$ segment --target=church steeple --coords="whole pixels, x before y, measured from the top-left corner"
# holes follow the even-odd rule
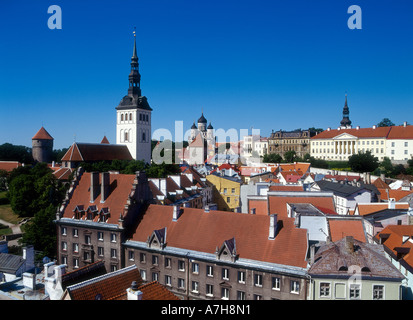
[[[136,33],[134,30],[134,43],[133,54],[131,58],[131,71],[129,75],[129,82],[128,95],[137,97],[141,96],[140,81],[139,65],[138,61],[136,45]]]
[[[347,102],[347,93],[345,96],[345,104],[343,108],[343,118],[340,123],[341,126],[339,127],[344,128],[351,128],[351,122],[349,118],[349,110]]]

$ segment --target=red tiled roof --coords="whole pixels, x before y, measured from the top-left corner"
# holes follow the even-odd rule
[[[329,219],[328,221],[329,225],[331,240],[334,242],[346,237],[347,236],[353,236],[353,238],[362,242],[366,242],[366,237],[364,231],[363,222],[362,220],[344,219]]]
[[[358,203],[354,211],[355,213],[358,212],[358,214],[363,216],[387,209],[389,207],[388,203],[365,203],[367,204]],[[395,209],[409,209],[409,204],[407,203],[395,203]]]
[[[413,139],[413,126],[411,125],[407,125],[406,127],[402,126],[392,126],[388,136],[387,138],[390,139]]]
[[[312,137],[311,140],[324,139],[330,139],[343,134],[346,133],[353,136],[360,138],[386,138],[390,131],[391,127],[376,127],[375,129],[371,128],[347,129],[339,129],[341,130],[336,129],[326,130]]]
[[[110,144],[109,141],[106,136],[104,136],[101,142],[101,144]]]
[[[40,127],[42,128],[33,136],[32,140],[54,140],[52,136],[46,131],[44,127]]]
[[[180,299],[157,281],[153,281],[153,282],[148,283],[141,286],[137,289],[139,290],[143,293],[142,300],[180,300]]]
[[[387,200],[390,198],[392,198],[396,200],[394,201],[398,201],[410,194],[413,193],[413,191],[403,190],[386,189],[378,188],[378,190],[380,193],[380,199],[383,200]]]
[[[253,208],[255,208],[255,214],[260,215],[268,215],[268,202],[267,198],[265,198],[261,200],[255,199],[248,199],[248,210],[250,210]]]
[[[17,161],[0,161],[0,170],[4,170],[5,171],[10,172],[15,169],[21,166],[21,165],[22,164]]]
[[[148,237],[155,231],[167,227],[166,242],[168,246],[188,250],[210,253],[215,253],[216,247],[220,247],[225,240],[235,238],[237,254],[241,258],[306,268],[307,234],[306,230],[295,228],[293,219],[282,219],[283,225],[274,240],[268,240],[268,231],[271,217],[267,216],[219,211],[206,212],[202,209],[182,208],[183,212],[176,222],[172,220],[173,212],[173,206],[150,205],[137,228],[132,240],[146,243]]]
[[[269,191],[304,191],[304,189],[302,185],[273,185],[269,187]]]
[[[139,271],[135,265],[129,267],[97,277],[92,279],[66,288],[68,296],[73,300],[109,300],[124,293],[131,285],[133,281],[136,281],[138,285],[142,283],[142,279],[140,275]]]
[[[74,143],[62,158],[62,161],[72,161],[76,162],[85,161],[101,161],[108,160],[106,161],[115,160],[131,160],[133,159],[126,145],[117,145],[101,143],[101,144],[78,143]]]
[[[284,195],[280,194],[279,196],[272,195],[268,195],[269,207],[269,214],[277,213],[280,218],[288,217],[287,207],[287,203],[308,203],[313,205],[316,207],[320,207],[335,212],[335,208],[334,203],[333,196],[312,196],[310,192],[305,196],[298,196]]]
[[[90,202],[90,196],[91,174],[86,172],[81,177],[77,186],[74,190],[71,198],[63,213],[63,217],[72,218],[74,214],[74,209],[78,206],[83,206],[84,210],[87,210],[90,205],[95,205],[98,212],[104,208],[108,208],[110,213],[106,223],[117,224],[120,213],[124,214],[124,208],[129,195],[130,195],[135,177],[135,175],[117,174],[110,174],[109,177],[110,191],[108,196],[104,203],[100,203],[101,197],[100,191],[99,194],[93,203]],[[101,182],[101,175],[99,175],[99,185]]]
[[[413,237],[413,225],[389,225],[374,237],[379,243],[381,243],[391,251],[393,255],[397,257],[397,252],[394,248],[405,248],[408,252],[403,256],[403,260],[413,267],[413,242],[411,241]],[[380,242],[380,235],[386,235],[385,239]],[[409,237],[403,243],[403,236]]]

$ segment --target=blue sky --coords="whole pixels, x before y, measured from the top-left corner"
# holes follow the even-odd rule
[[[70,146],[74,142],[100,142],[105,134],[111,143],[115,142],[115,108],[127,91],[133,43],[133,30],[136,26],[142,93],[147,97],[152,109],[152,129],[165,128],[174,133],[175,121],[182,121],[187,129],[202,112],[215,128],[260,129],[262,135],[267,136],[274,130],[289,130],[312,127],[336,128],[339,124],[346,91],[353,126],[370,127],[386,117],[398,125],[407,120],[412,125],[413,87],[413,2],[408,0],[382,1],[306,0],[152,0],[118,1],[0,0],[0,142],[31,146],[31,138],[43,125],[55,139],[54,146],[58,149]],[[356,4],[362,8],[362,30],[350,30],[347,25],[349,6]],[[50,30],[47,26],[49,5],[59,5],[62,10],[62,30]]]

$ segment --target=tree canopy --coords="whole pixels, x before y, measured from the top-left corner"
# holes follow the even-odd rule
[[[384,118],[384,119],[376,125],[379,127],[383,127],[394,126],[395,124],[388,118]]]
[[[373,156],[370,151],[366,151],[365,153],[361,152],[357,154],[352,155],[349,159],[348,163],[352,171],[361,173],[366,172],[372,172],[379,167],[379,165],[378,158]]]

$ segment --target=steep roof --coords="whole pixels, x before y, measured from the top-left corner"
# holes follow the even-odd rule
[[[225,240],[235,238],[237,251],[240,259],[248,259],[306,268],[307,234],[306,230],[294,228],[294,219],[282,219],[282,226],[274,240],[268,240],[268,232],[270,224],[270,216],[264,216],[211,210],[207,213],[202,209],[184,208],[177,221],[173,221],[173,206],[150,205],[137,228],[131,240],[145,243],[154,230],[166,228],[167,232],[166,240],[167,246],[182,249],[214,254],[217,247],[221,247]]]
[[[54,140],[52,136],[48,133],[44,127],[41,127],[39,131],[33,136],[32,140]]]
[[[153,281],[146,284],[144,284],[138,287],[137,290],[142,292],[142,300],[182,300],[179,298],[162,285],[157,281]],[[118,296],[116,296],[108,300],[127,300],[127,294],[125,291],[124,293]]]
[[[353,270],[360,273],[362,279],[373,279],[378,278],[383,279],[387,279],[391,281],[400,281],[405,278],[400,272],[390,261],[386,256],[382,246],[381,245],[365,243],[357,240],[350,236],[334,242],[325,245],[319,249],[314,258],[314,262],[308,272],[312,277],[323,276],[328,276],[336,278],[343,278],[347,279],[354,276]]]
[[[72,145],[62,158],[62,161],[73,161],[77,162],[100,161],[123,160],[131,160],[133,159],[126,145],[118,145],[102,143],[98,144],[86,143],[73,143]]]
[[[356,219],[343,219],[340,217],[339,219],[329,218],[328,221],[331,240],[334,242],[346,237],[347,236],[351,236],[355,239],[362,242],[366,242],[366,234],[365,236],[363,221],[360,219],[354,220]]]
[[[139,271],[135,264],[131,266],[99,276],[71,286],[67,286],[64,296],[69,296],[71,300],[109,300],[124,293],[131,285],[134,280],[140,285],[142,281]]]
[[[109,212],[107,223],[117,224],[118,222],[119,215],[124,213],[124,209],[129,196],[131,192],[135,177],[135,175],[119,174],[109,174],[109,181],[110,189],[108,193],[108,196],[104,203],[100,203],[101,197],[99,186],[99,193],[93,203],[90,202],[91,173],[84,172],[80,178],[78,184],[74,190],[72,195],[68,204],[64,209],[62,217],[71,218],[74,216],[74,211],[77,207],[82,208],[86,211],[91,206],[95,206],[98,213],[101,209],[108,208]],[[99,173],[99,185],[101,182],[101,176]]]
[[[383,244],[392,254],[395,259],[398,255],[398,252],[404,252],[402,259],[413,269],[413,225],[389,225],[374,237],[376,241]],[[403,251],[399,250],[403,247]]]

